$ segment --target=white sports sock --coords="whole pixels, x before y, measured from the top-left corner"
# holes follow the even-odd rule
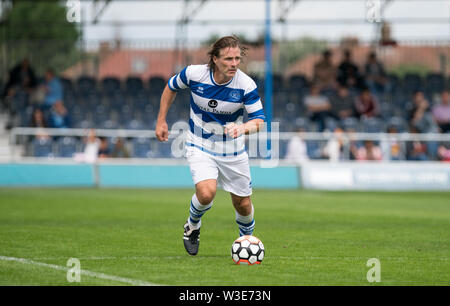
[[[190,206],[188,222],[191,227],[196,229],[200,228],[201,224],[201,218],[207,210],[208,210],[212,207],[213,203],[213,202],[210,203],[206,205],[202,205],[198,200],[198,199],[195,193],[192,197],[192,198]]]
[[[248,216],[244,216],[240,215],[236,210],[236,223],[238,224],[240,237],[241,236],[246,235],[252,235],[255,226],[254,215],[254,208],[252,204],[252,209],[250,214]]]

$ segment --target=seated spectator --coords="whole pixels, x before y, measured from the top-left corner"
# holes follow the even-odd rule
[[[331,105],[327,97],[321,94],[318,86],[314,84],[310,88],[310,93],[304,99],[304,103],[307,109],[310,119],[317,122],[319,131],[323,131],[325,127],[325,121],[327,117],[331,116]]]
[[[101,137],[98,151],[98,156],[100,159],[104,158],[108,158],[110,154],[109,143],[107,138],[105,137]]]
[[[440,145],[438,148],[438,154],[439,160],[446,162],[450,162],[450,149],[449,149],[445,146],[444,145]]]
[[[15,94],[16,91],[21,90],[31,94],[33,90],[37,84],[37,79],[28,59],[24,58],[20,63],[15,66],[10,70],[8,80],[5,86],[2,94],[2,98],[11,97]]]
[[[331,96],[330,101],[331,99],[331,112],[335,118],[342,120],[349,117],[354,117],[354,108],[353,99],[350,95],[348,88],[344,86],[339,86],[336,94]]]
[[[30,127],[37,128],[48,128],[48,125],[46,121],[43,113],[41,109],[36,107],[33,111],[31,116]],[[41,139],[48,139],[49,137],[48,133],[41,131],[40,131],[36,134],[36,138]]]
[[[43,102],[43,106],[46,108],[50,108],[51,107],[56,103],[58,102],[62,102],[63,98],[63,87],[61,81],[56,77],[54,72],[53,69],[49,68],[46,70],[45,77],[45,83],[43,86],[45,93],[45,97]]]
[[[385,71],[382,63],[377,60],[375,52],[371,52],[368,57],[367,61],[365,65],[365,77],[366,85],[368,86],[372,93],[381,94],[385,92],[387,85],[387,79]]]
[[[68,128],[70,127],[70,123],[69,116],[67,110],[62,102],[63,101],[57,101],[53,106],[50,111],[50,127],[55,128]]]
[[[300,164],[301,164],[308,161],[309,159],[307,152],[307,147],[305,141],[303,140],[302,133],[306,131],[302,128],[300,127],[296,129],[297,134],[295,136],[290,139],[287,148],[287,152],[285,158],[286,161],[294,162]]]
[[[378,161],[382,160],[383,156],[382,157],[382,152],[379,146],[375,145],[374,141],[369,140],[364,141],[364,146],[358,147],[360,148],[352,147],[353,153],[356,159],[357,160],[362,161],[366,160],[367,161]]]
[[[361,92],[359,96],[355,99],[355,104],[354,104],[357,116],[361,118],[367,118],[379,116],[380,110],[379,104],[376,98],[371,94],[369,89],[368,88],[364,88]]]
[[[438,126],[440,131],[444,133],[450,132],[450,96],[449,92],[446,90],[442,92],[441,97],[440,103],[433,106],[432,111],[432,115],[434,120]]]
[[[125,145],[122,139],[120,138],[117,139],[111,154],[111,157],[116,158],[129,158],[130,156],[130,154],[125,146]]]
[[[361,88],[363,84],[362,83],[362,79],[360,75],[358,70],[358,66],[353,62],[352,57],[350,50],[344,50],[344,57],[337,69],[337,81],[341,86],[345,86],[349,88]]]
[[[336,68],[332,62],[332,55],[331,51],[327,50],[322,53],[322,59],[315,64],[314,68],[313,81],[317,86],[320,90],[325,89],[335,89],[337,84],[336,83]]]
[[[421,141],[417,140],[413,140],[415,141],[408,141],[406,144],[407,158],[408,160],[417,161],[426,161],[428,160],[427,151],[427,147],[425,143]],[[418,133],[420,132],[414,125],[410,126],[410,133]]]
[[[430,132],[435,129],[435,125],[432,118],[429,105],[430,105],[428,101],[425,97],[422,91],[416,91],[413,95],[412,108],[409,114],[409,121],[410,125],[414,126],[417,131],[421,133]]]

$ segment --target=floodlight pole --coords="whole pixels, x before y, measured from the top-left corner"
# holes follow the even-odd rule
[[[265,101],[266,122],[267,130],[267,152],[270,154],[266,157],[270,159],[272,154],[271,149],[271,133],[272,111],[272,54],[271,31],[271,0],[265,0],[266,4],[265,11],[266,9],[265,28],[265,95],[264,93]]]

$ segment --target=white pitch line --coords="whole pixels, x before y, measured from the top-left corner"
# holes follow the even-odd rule
[[[130,284],[136,286],[162,286],[159,284],[151,283],[139,280],[132,279],[101,273],[99,273],[81,269],[79,274],[83,275],[96,278],[118,282]],[[0,256],[0,260],[7,261],[18,262],[23,264],[27,264],[37,266],[49,268],[60,271],[67,271],[70,269],[67,267],[39,262],[23,258],[19,258],[3,256]]]

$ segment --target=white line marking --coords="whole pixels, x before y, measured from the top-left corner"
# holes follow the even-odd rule
[[[83,275],[96,278],[113,281],[117,282],[126,283],[136,286],[162,286],[159,284],[151,283],[139,280],[132,279],[111,275],[100,273],[90,271],[81,269],[80,272]],[[23,264],[27,264],[37,266],[49,268],[56,270],[63,271],[67,271],[70,269],[67,267],[39,262],[23,258],[19,258],[3,256],[0,256],[0,260],[18,262]]]

